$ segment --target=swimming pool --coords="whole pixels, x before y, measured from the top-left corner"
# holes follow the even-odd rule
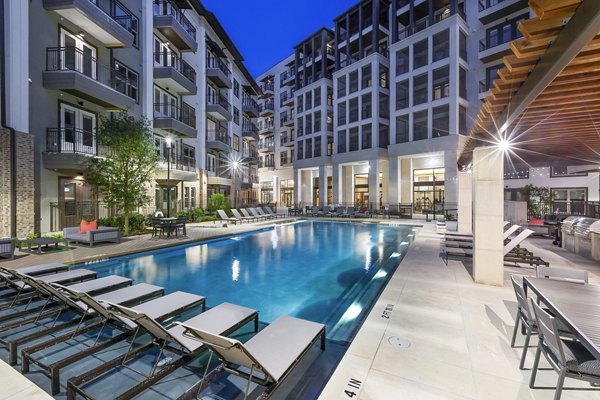
[[[394,227],[371,223],[354,223],[311,220],[282,225],[256,232],[189,245],[117,258],[85,266],[98,271],[100,276],[116,274],[132,278],[137,282],[145,282],[165,287],[170,292],[181,290],[205,296],[208,308],[226,301],[259,310],[261,322],[269,323],[281,315],[289,315],[327,324],[327,339],[346,341],[351,340],[376,297],[401,260],[412,238],[413,228],[408,226]]]

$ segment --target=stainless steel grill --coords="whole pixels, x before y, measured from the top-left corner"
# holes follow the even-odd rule
[[[564,235],[565,234],[569,234],[573,236],[576,225],[578,224],[580,220],[585,219],[584,217],[573,216],[569,216],[562,222],[561,229]]]

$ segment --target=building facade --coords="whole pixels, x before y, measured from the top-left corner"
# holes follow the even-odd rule
[[[411,205],[416,214],[436,208],[455,209],[457,202],[457,159],[473,120],[508,54],[510,41],[521,37],[518,22],[533,15],[525,0],[391,0],[362,0],[334,19],[332,29],[322,28],[296,46],[293,54],[261,75],[258,79],[274,79],[272,98],[286,97],[289,90],[295,90],[293,109],[295,116],[288,125],[274,124],[274,129],[264,136],[274,144],[266,149],[266,160],[276,160],[258,173],[262,200],[289,205],[279,194],[289,186],[293,175],[294,204],[301,206],[341,204],[378,208]],[[597,177],[582,181],[556,174],[552,180],[510,179],[515,171],[507,168],[506,188],[511,189],[530,183],[553,187],[560,197],[598,201]],[[295,132],[293,168],[278,163],[279,155],[290,132]],[[277,75],[293,67],[296,75],[293,87],[283,86]],[[551,167],[536,167],[531,169],[536,177],[543,169],[548,175]],[[275,108],[275,115],[291,111]],[[554,166],[562,172],[567,166]],[[507,199],[514,197],[508,189]]]
[[[258,86],[246,69],[241,55],[215,16],[198,1],[176,0],[84,0],[62,1],[46,0],[33,2],[3,2],[6,50],[2,61],[11,67],[3,69],[3,74],[12,86],[6,85],[6,104],[15,104],[7,110],[6,124],[32,140],[31,192],[29,214],[33,221],[19,225],[26,226],[22,232],[0,232],[2,236],[52,231],[77,224],[81,218],[105,216],[110,211],[103,205],[101,196],[85,182],[85,162],[102,154],[96,143],[95,131],[102,119],[123,111],[148,120],[153,130],[157,151],[162,161],[156,166],[155,177],[148,188],[153,202],[139,210],[146,214],[158,209],[172,215],[178,211],[206,205],[208,197],[214,193],[224,193],[233,203],[256,202],[258,192],[256,142],[258,138],[256,126]]]

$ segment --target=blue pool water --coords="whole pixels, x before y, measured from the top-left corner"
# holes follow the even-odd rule
[[[195,244],[119,258],[84,266],[99,271],[101,276],[112,274],[127,276],[138,282],[145,282],[165,287],[170,292],[180,290],[206,296],[208,308],[223,302],[239,304],[259,310],[261,322],[269,323],[281,315],[290,315],[327,324],[328,339],[347,341],[351,339],[374,300],[404,255],[412,238],[412,227],[390,227],[377,224],[314,221],[302,221],[257,232]]]

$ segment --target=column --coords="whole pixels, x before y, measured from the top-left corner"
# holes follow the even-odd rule
[[[503,280],[503,197],[503,153],[495,147],[480,147],[473,150],[473,216],[474,220],[473,227],[474,238],[473,247],[473,272],[475,282],[492,285],[503,286]]]
[[[472,176],[471,171],[466,172],[458,172],[458,232],[465,233],[472,233],[472,211],[473,213]]]
[[[312,171],[308,170],[303,170],[305,171],[301,171],[301,201],[304,206],[309,205],[313,205],[313,176]]]
[[[342,173],[343,183],[342,202],[349,204],[354,204],[354,169],[353,165],[343,166]]]
[[[319,176],[319,202],[318,206],[323,206],[327,205],[327,169],[326,165],[320,165],[319,168],[318,172]]]
[[[379,193],[379,172],[380,172],[378,160],[376,159],[374,160],[369,160],[369,172],[368,176],[369,184],[369,198],[370,208],[378,209]]]
[[[400,192],[401,194],[400,203],[412,203],[412,159],[403,159],[399,162],[401,162],[401,173],[400,171],[401,179]]]
[[[295,199],[294,200],[295,204],[297,207],[301,205],[302,197],[302,171],[298,169],[295,169],[293,173],[294,183],[294,195]]]
[[[445,208],[450,209],[456,209],[458,200],[457,193],[457,172],[458,174],[457,161],[458,155],[456,150],[448,150],[444,152],[444,163],[445,171],[444,194]]]
[[[342,166],[338,164],[333,164],[332,171],[332,199],[333,203],[337,205],[341,202],[342,185],[342,181],[341,177],[342,173]]]
[[[400,187],[399,183],[401,167],[400,169],[400,160],[395,157],[389,160],[388,185],[388,193],[387,202],[392,205],[400,203],[399,189]]]

